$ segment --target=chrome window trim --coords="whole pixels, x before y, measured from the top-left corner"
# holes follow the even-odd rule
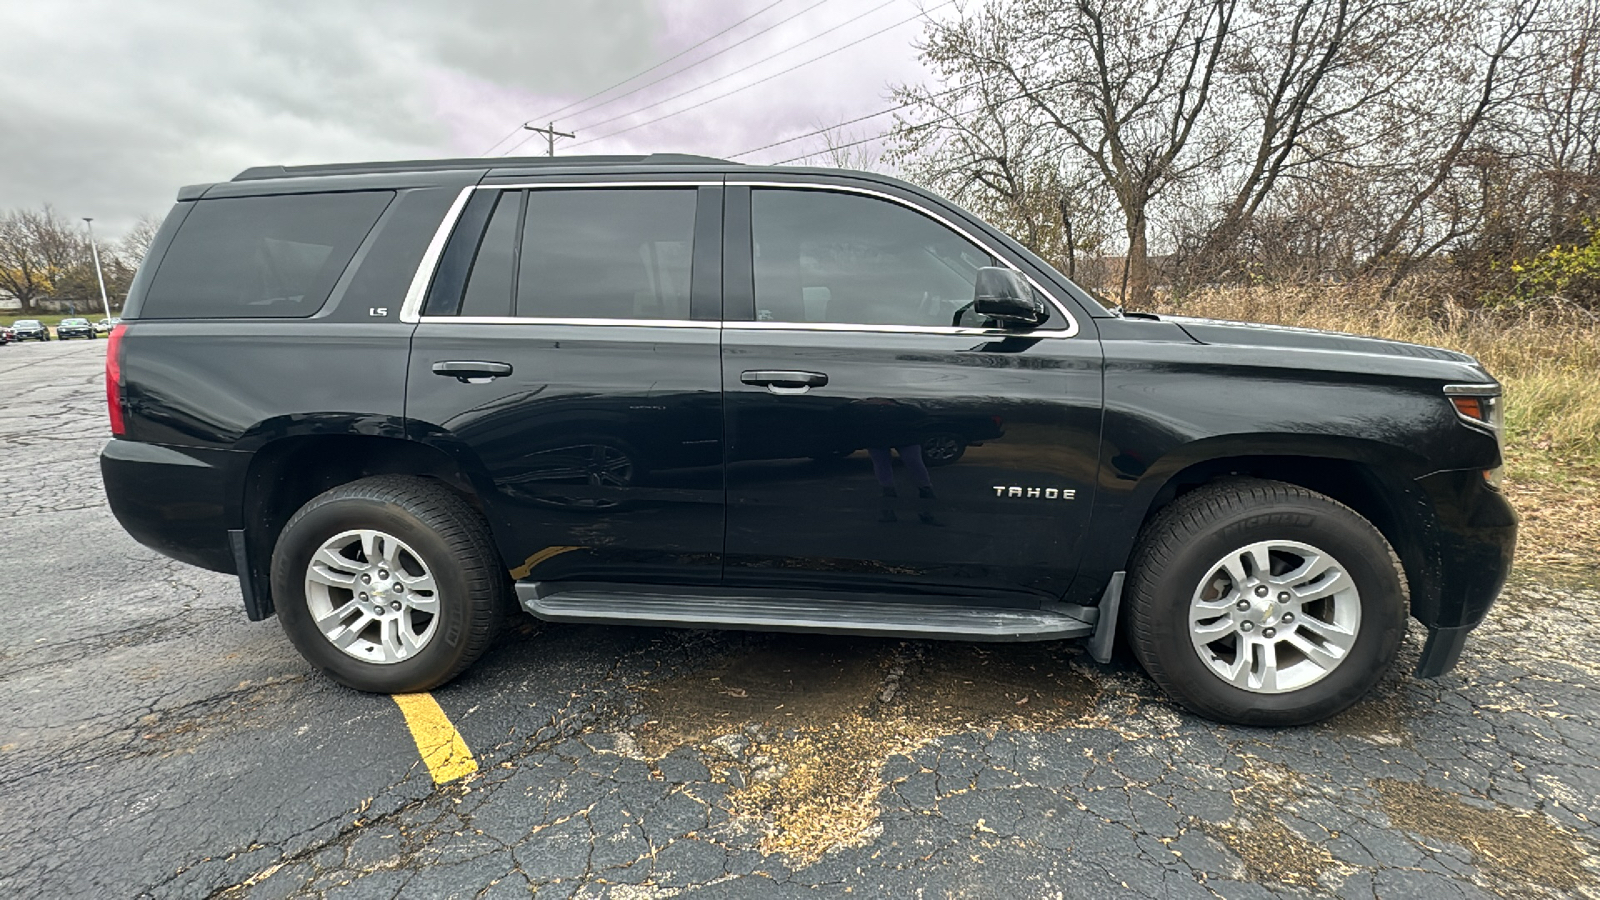
[[[1043,330],[1029,331],[967,327],[856,324],[852,323],[798,323],[767,321],[749,322],[745,321],[723,322],[724,330],[769,330],[813,332],[897,333],[978,336],[995,338],[1058,339],[1072,337],[1064,330]]]
[[[470,185],[462,189],[445,214],[423,254],[401,306],[400,321],[408,324],[431,323],[553,325],[695,328],[724,328],[738,330],[785,330],[794,331],[929,334],[1060,339],[1074,338],[1080,331],[1079,323],[1060,299],[989,244],[934,210],[888,193],[860,187],[822,182],[718,180],[668,181],[617,180],[574,182],[526,182]],[[891,202],[930,217],[1017,271],[1059,311],[1068,323],[1065,329],[1012,330],[957,327],[777,322],[508,317],[420,316],[420,310],[444,248],[474,190],[581,189],[659,187],[711,187],[730,186],[831,191],[869,196]]]
[[[987,243],[936,211],[901,197],[868,188],[824,182],[740,180],[729,180],[724,183],[730,187],[768,188],[814,190],[863,195],[892,202],[931,218],[984,250],[1012,270],[1023,276],[1034,289],[1047,298],[1066,320],[1066,329],[1042,329],[1027,331],[953,328],[943,329],[936,326],[849,326],[843,328],[816,328],[831,323],[782,323],[803,330],[907,331],[913,333],[991,334],[998,333],[1035,338],[1072,338],[1080,332],[1080,326],[1066,304],[1006,256]],[[762,327],[770,327],[778,323],[740,323],[727,323],[730,328],[753,324]]]
[[[656,181],[622,180],[591,182],[553,182],[549,181],[482,184],[471,187],[476,190],[509,190],[623,188],[658,187],[723,187],[723,182],[720,178],[715,180],[692,180]]]
[[[462,190],[447,211],[422,257],[401,305],[400,322],[418,325],[423,320],[420,311],[444,248],[473,192],[479,190],[582,189],[617,187],[721,187],[722,180],[688,181],[634,181],[622,180],[598,182],[541,182],[469,185]],[[426,317],[429,322],[465,322],[465,317],[448,316],[444,317]],[[476,322],[501,321],[501,317],[479,317]],[[505,321],[534,322],[539,320],[505,317]],[[568,320],[547,320],[544,324],[561,324]]]
[[[418,321],[426,323],[505,325],[584,326],[613,326],[706,329],[718,329],[722,327],[720,322],[672,319],[596,318],[566,317],[510,317],[488,316],[421,316]]]
[[[425,250],[402,302],[399,319],[402,323],[417,324],[420,320],[420,309],[444,248],[463,210],[475,187],[469,186],[462,189],[447,211],[435,233]]]

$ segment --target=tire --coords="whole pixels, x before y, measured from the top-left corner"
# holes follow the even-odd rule
[[[336,681],[357,690],[382,694],[427,691],[447,682],[470,666],[491,644],[510,605],[508,579],[482,515],[448,488],[426,478],[379,475],[336,487],[312,499],[293,515],[279,536],[272,558],[271,585],[278,616],[288,638],[307,661]],[[353,609],[333,635],[325,634],[317,621],[317,609],[330,621],[333,609]],[[393,574],[365,558],[368,534],[376,534],[374,555],[393,562]],[[371,581],[360,594],[378,601],[370,608],[356,596],[363,566]],[[329,542],[342,545],[336,567],[324,563]],[[393,630],[369,611],[378,607],[398,623]],[[421,639],[416,647],[406,647],[398,635],[400,630]],[[329,580],[341,581],[349,574],[349,587],[328,587]],[[335,645],[335,637],[350,642],[348,651]],[[423,587],[431,575],[432,593]],[[413,586],[404,594],[402,581]]]
[[[963,457],[968,445],[966,441],[957,434],[941,432],[930,435],[922,441],[924,463],[929,467],[938,467],[951,465],[957,462]]]
[[[1342,711],[1366,694],[1393,667],[1407,624],[1406,578],[1392,547],[1373,525],[1351,509],[1326,496],[1288,483],[1251,479],[1234,479],[1201,487],[1173,502],[1147,526],[1134,553],[1127,602],[1130,645],[1152,679],[1174,700],[1202,716],[1230,724],[1279,727],[1314,723]]]

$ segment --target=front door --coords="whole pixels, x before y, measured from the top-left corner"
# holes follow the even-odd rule
[[[1101,356],[1097,340],[1077,332],[1064,307],[1052,305],[1052,321],[1027,333],[1006,333],[974,318],[968,308],[978,267],[1007,264],[973,239],[904,200],[845,189],[757,187],[729,190],[729,229],[749,223],[749,241],[730,231],[729,247],[750,247],[750,267],[730,263],[728,273],[752,271],[754,308],[742,315],[732,286],[722,354],[728,441],[728,509],[725,582],[793,585],[870,592],[947,592],[1006,603],[1061,595],[1069,583],[1093,500],[1101,404]]]
[[[445,450],[480,483],[478,492],[514,579],[533,581],[588,580],[714,584],[719,580],[723,537],[722,422],[718,342],[721,188],[670,186],[565,187],[558,184],[522,190],[478,188],[465,208],[443,255],[413,340],[407,387],[407,420],[413,437]]]

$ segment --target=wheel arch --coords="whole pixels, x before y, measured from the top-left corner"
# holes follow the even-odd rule
[[[1414,483],[1414,462],[1409,451],[1369,441],[1348,441],[1315,447],[1260,447],[1259,451],[1186,459],[1145,486],[1129,548],[1129,560],[1140,536],[1161,511],[1187,492],[1223,478],[1246,477],[1285,482],[1321,493],[1353,509],[1376,527],[1400,558],[1415,609],[1419,604],[1428,607],[1439,589],[1438,560],[1433,537],[1437,527],[1427,495]]]
[[[236,493],[239,507],[233,519],[243,524],[247,567],[238,574],[254,591],[261,618],[273,612],[268,575],[273,549],[279,535],[293,514],[312,498],[332,488],[371,476],[391,474],[429,478],[446,486],[488,517],[479,489],[461,462],[435,446],[404,438],[352,434],[295,435],[271,441],[255,450]]]

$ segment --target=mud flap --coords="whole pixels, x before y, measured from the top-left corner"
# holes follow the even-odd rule
[[[1094,631],[1088,642],[1088,647],[1091,657],[1102,664],[1110,662],[1114,648],[1126,571],[1116,571],[1111,577],[1098,606],[1099,614]]]
[[[227,534],[237,573],[247,618],[251,621],[261,621],[274,615],[274,607],[266,578],[257,573],[250,561],[245,531],[241,529],[229,529]]]
[[[1450,628],[1430,628],[1415,675],[1420,678],[1432,678],[1440,676],[1454,668],[1462,652],[1468,635],[1474,626],[1461,626]]]

